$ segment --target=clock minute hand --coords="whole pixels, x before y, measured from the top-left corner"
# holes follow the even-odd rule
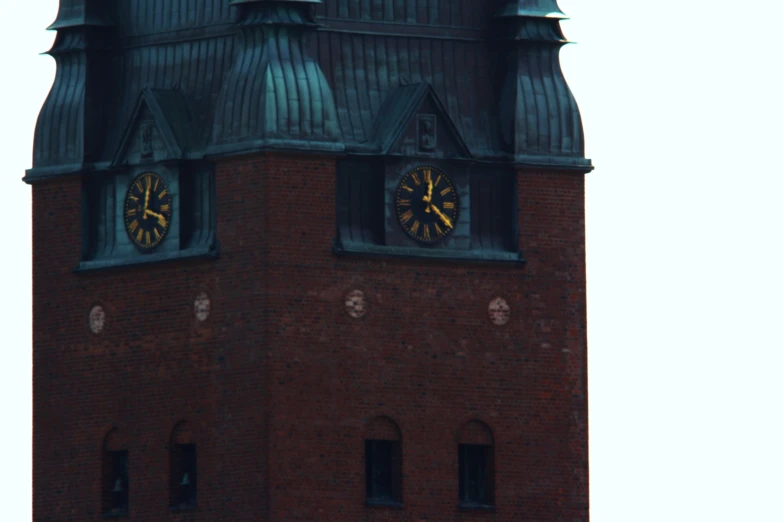
[[[453,228],[453,226],[451,222],[435,205],[430,203],[431,208],[435,213],[443,222],[447,227],[452,228]]]
[[[145,218],[148,214],[158,219],[158,223],[159,222],[161,226],[166,227],[166,218],[162,215],[153,211],[149,210],[145,210],[144,212],[144,216]]]
[[[149,204],[150,187],[150,183],[151,183],[149,178],[147,178],[145,198],[144,211],[145,209],[145,218],[146,216],[147,211]]]

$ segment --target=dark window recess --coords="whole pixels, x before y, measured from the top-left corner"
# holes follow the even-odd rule
[[[211,245],[214,241],[215,216],[214,187],[214,177],[210,169],[206,167],[201,167],[192,171],[185,171],[180,174],[180,233],[181,249],[185,249]]]
[[[347,160],[339,163],[337,181],[337,213],[339,238],[343,242],[348,242],[374,244],[382,244],[386,241],[383,233],[384,225],[384,213],[383,168],[379,163]]]
[[[401,445],[400,441],[376,440],[367,440],[365,444],[366,452],[365,458],[366,466],[366,494],[368,502],[381,503],[398,503],[402,502],[401,475]]]
[[[128,492],[129,488],[128,475],[128,451],[109,451],[104,454],[104,465],[103,492],[102,505],[104,514],[110,516],[126,515],[128,511]]]
[[[486,250],[503,251],[515,251],[517,247],[515,243],[517,226],[515,209],[516,191],[515,176],[505,173],[480,173],[471,176],[471,227],[472,247]]]
[[[193,444],[174,444],[171,449],[170,480],[170,503],[172,508],[181,509],[188,509],[196,507],[197,492],[197,461],[196,446]]]
[[[459,492],[460,504],[465,507],[481,507],[494,505],[494,463],[492,446],[469,444],[459,444]]]
[[[114,244],[111,239],[111,233],[115,224],[115,203],[113,195],[115,189],[113,177],[90,176],[83,182],[82,212],[83,250],[82,255],[84,259],[90,259],[109,256],[112,251]]]

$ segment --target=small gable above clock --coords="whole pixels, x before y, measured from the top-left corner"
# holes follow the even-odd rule
[[[194,148],[194,121],[183,92],[175,90],[162,90],[145,88],[141,93],[115,153],[112,166],[134,165],[190,159],[189,154]]]
[[[374,122],[371,133],[372,139],[369,148],[381,155],[416,157],[470,159],[472,155],[459,129],[454,123],[445,107],[430,84],[425,82],[398,86],[389,92]]]
[[[141,91],[109,166],[93,172],[83,178],[84,192],[84,224],[82,261],[78,270],[89,270],[144,263],[151,263],[186,257],[217,257],[215,226],[214,166],[197,154],[195,124],[185,96],[180,90],[145,89]]]
[[[462,134],[432,86],[426,82],[397,86],[389,91],[374,121],[369,141],[360,148],[348,152],[361,152],[338,163],[337,212],[338,229],[334,250],[337,254],[367,254],[522,263],[518,245],[514,212],[516,198],[515,170],[507,166],[477,162]]]

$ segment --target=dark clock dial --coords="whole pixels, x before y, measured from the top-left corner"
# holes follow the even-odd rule
[[[445,172],[431,166],[420,166],[411,170],[404,175],[397,189],[396,196],[396,211],[399,223],[408,235],[419,242],[428,243],[434,243],[440,241],[453,232],[458,218],[459,206],[458,198],[454,185]]]
[[[140,175],[134,179],[127,192],[123,211],[125,228],[132,242],[143,251],[151,250],[161,243],[170,227],[172,212],[172,198],[164,181],[158,174],[148,172]]]

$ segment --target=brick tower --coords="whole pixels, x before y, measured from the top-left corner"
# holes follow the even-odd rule
[[[556,0],[61,0],[52,50],[59,72],[37,122],[33,165],[24,178],[33,188],[34,388],[34,521],[83,521],[116,517],[136,521],[470,521],[587,522],[588,500],[584,175],[593,168],[584,153],[580,114],[559,66],[559,49],[565,44]]]

